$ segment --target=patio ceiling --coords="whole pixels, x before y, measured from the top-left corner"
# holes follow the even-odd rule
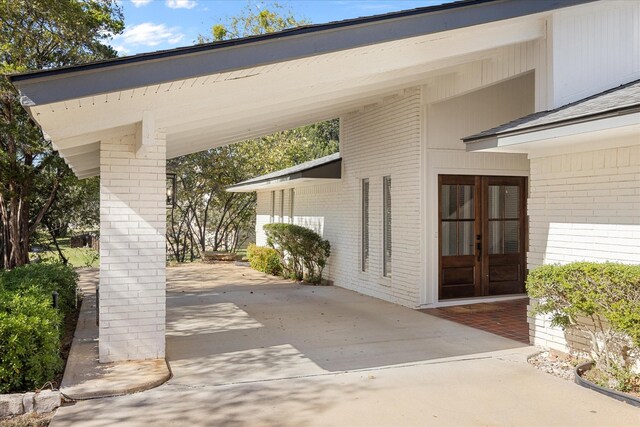
[[[33,118],[79,177],[99,175],[99,140],[134,133],[144,116],[154,122],[157,131],[167,134],[167,158],[174,157],[335,117],[371,103],[458,64],[485,58],[491,49],[545,37],[544,17],[549,10],[583,1],[553,2],[497,0],[455,3],[446,7],[419,9],[415,12],[309,27],[277,34],[148,54],[74,67],[10,76]]]

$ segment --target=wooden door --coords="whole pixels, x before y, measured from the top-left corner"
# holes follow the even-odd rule
[[[526,255],[525,251],[526,231],[526,177],[482,177],[482,190],[483,194],[482,209],[482,273],[482,295],[499,295],[525,293],[525,283]]]
[[[475,176],[463,176],[441,175],[439,179],[439,219],[440,229],[438,234],[439,238],[440,252],[439,260],[440,268],[440,299],[473,297],[481,294],[481,273],[482,261],[476,246],[481,243],[479,239],[482,230],[480,202],[480,181]]]
[[[526,178],[518,177],[502,177],[439,175],[439,182],[439,299],[446,299],[524,293],[526,223],[525,220]]]

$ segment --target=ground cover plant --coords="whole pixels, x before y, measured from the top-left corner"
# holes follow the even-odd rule
[[[318,284],[322,283],[322,274],[330,253],[330,243],[312,230],[298,225],[282,223],[265,224],[264,229],[267,236],[267,244],[278,252],[285,276],[297,280],[305,280],[311,283]]]
[[[640,393],[640,266],[608,263],[577,262],[565,265],[546,265],[531,271],[527,279],[527,291],[532,298],[538,299],[533,312],[550,316],[553,325],[574,329],[587,336],[590,343],[590,356],[596,367],[587,373],[586,377],[603,386],[625,392]]]
[[[76,297],[77,276],[71,267],[60,264],[29,264],[22,267],[0,272],[0,393],[27,391],[42,387],[47,381],[51,381],[64,365],[61,356],[61,338],[65,329],[64,319],[76,310]],[[53,308],[53,291],[58,294],[58,308]]]

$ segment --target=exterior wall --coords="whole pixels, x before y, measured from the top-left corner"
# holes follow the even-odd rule
[[[339,206],[343,206],[339,220],[343,225],[339,247],[331,272],[336,284],[379,298],[411,307],[417,307],[422,280],[421,245],[421,173],[421,122],[420,107],[421,93],[419,87],[404,91],[402,96],[385,100],[382,105],[366,107],[362,111],[350,114],[342,118],[341,129],[341,150],[343,157],[343,172]],[[384,176],[391,176],[392,224],[392,278],[383,277],[382,185]],[[361,272],[361,217],[361,179],[369,178],[369,266],[366,272]]]
[[[611,261],[627,263],[640,263],[640,142],[633,146],[531,159],[531,176],[529,206],[530,224],[530,250],[528,256],[529,269],[543,264],[562,263],[584,260],[599,261]]]
[[[640,264],[640,140],[634,145],[624,147],[549,156],[531,159],[530,197],[528,206],[530,219],[530,250],[528,256],[529,269],[543,264],[558,263],[562,264],[574,261],[610,261]],[[566,334],[558,328],[551,328],[548,318],[529,318],[532,341],[535,345],[568,351]]]
[[[341,152],[343,160],[342,180],[337,183],[299,186],[295,188],[293,222],[313,229],[331,242],[333,252],[324,275],[336,285],[409,307],[416,307],[419,303],[421,278],[420,233],[420,203],[421,199],[420,170],[421,141],[420,88],[414,88],[345,116],[341,121]],[[392,234],[393,238],[392,255],[393,274],[391,278],[382,277],[382,179],[389,174],[392,179]],[[370,180],[370,260],[368,272],[361,272],[360,220],[361,181],[364,177]],[[262,226],[269,221],[271,210],[271,191],[258,192],[256,231],[258,245],[266,243]],[[288,207],[289,192],[285,189],[285,221]],[[278,219],[278,202],[276,204],[276,222]],[[275,190],[277,202],[279,190]]]
[[[640,78],[640,2],[607,0],[591,4],[568,8],[556,11],[550,19],[547,38],[550,42],[549,58],[549,99],[548,108],[552,109],[630,81]]]
[[[165,358],[165,265],[166,177],[165,140],[162,135],[156,135],[150,146],[144,146],[136,154],[136,135],[100,142],[100,222],[101,236],[99,353],[101,362],[110,362],[122,360]]]
[[[459,138],[530,113],[534,111],[534,74],[529,73],[483,89],[441,101],[425,104],[426,87],[412,89],[342,118],[341,149],[343,160],[342,181],[332,184],[300,185],[295,188],[293,222],[315,230],[332,243],[332,255],[324,275],[338,285],[389,301],[411,307],[437,302],[437,255],[437,177],[439,173],[527,176],[530,164],[525,155],[490,153],[468,153]],[[382,179],[389,174],[392,180],[392,278],[384,278],[382,272]],[[370,251],[368,272],[361,272],[361,181],[368,177],[370,184]],[[257,196],[256,244],[264,245],[266,240],[261,226],[271,221],[272,191],[260,191]],[[280,190],[275,189],[275,222],[280,220],[279,206]],[[284,220],[288,221],[289,193],[286,189]]]
[[[534,74],[529,73],[483,89],[439,102],[429,103],[423,107],[425,148],[424,163],[426,196],[423,208],[425,215],[425,246],[423,262],[427,267],[426,280],[420,304],[433,304],[438,302],[438,258],[439,254],[438,241],[438,174],[481,175],[526,176],[529,172],[529,162],[526,155],[495,153],[468,153],[461,138],[523,116],[533,112],[535,107]]]

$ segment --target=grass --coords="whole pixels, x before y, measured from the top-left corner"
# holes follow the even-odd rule
[[[70,245],[69,238],[59,238],[58,242],[61,250],[71,266],[76,267],[99,267],[100,264],[98,252],[92,249],[80,248],[71,248]],[[47,241],[42,245],[49,248],[45,252],[33,253],[31,255],[32,259],[39,255],[42,261],[60,261],[60,257],[52,241]]]

